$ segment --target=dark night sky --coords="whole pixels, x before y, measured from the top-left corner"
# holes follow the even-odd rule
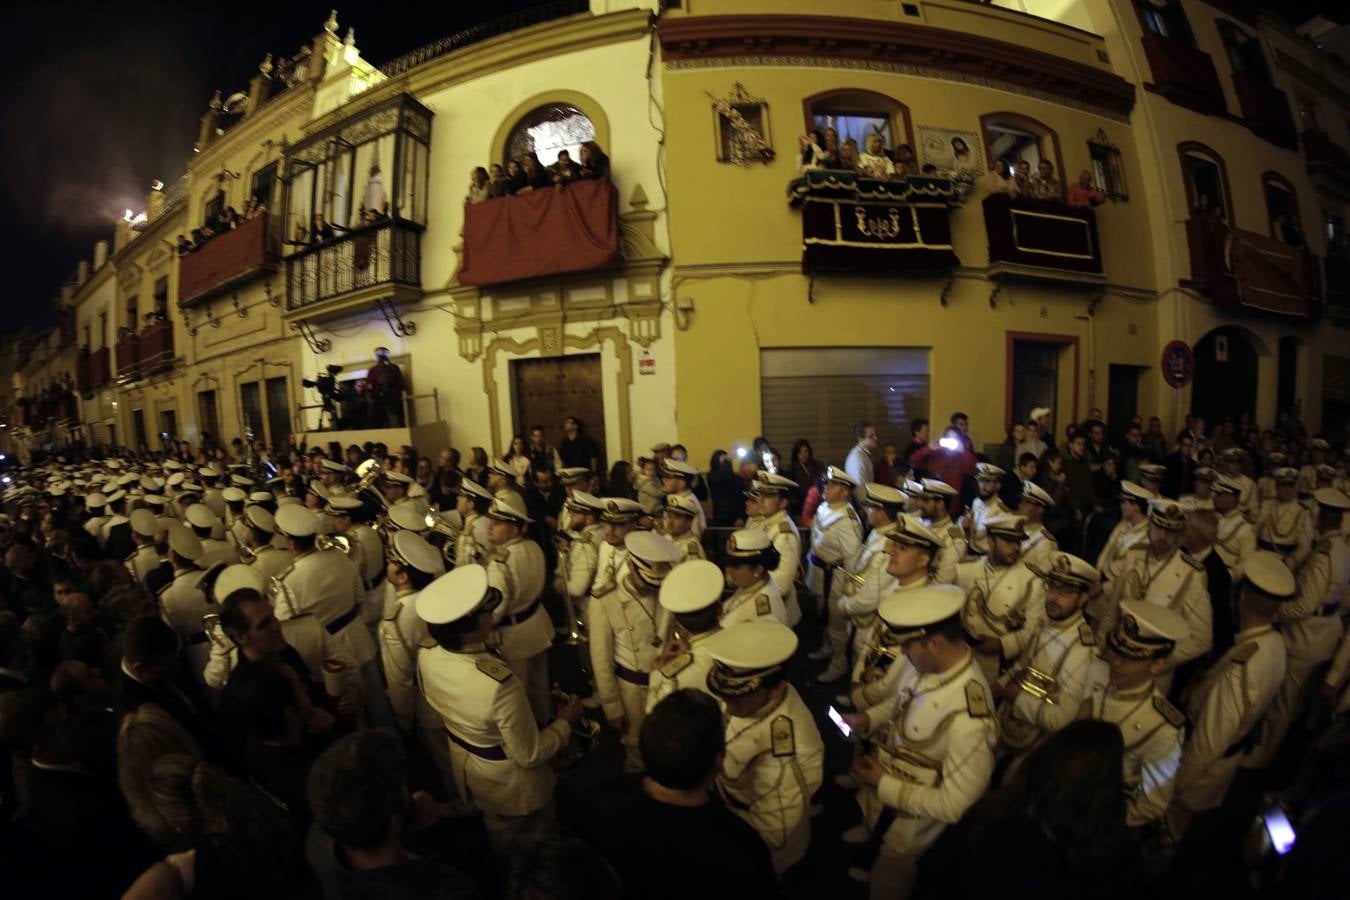
[[[243,90],[266,52],[292,54],[319,33],[331,7],[337,4],[341,35],[352,25],[363,57],[377,65],[471,24],[537,4],[540,0],[495,0],[487,4],[452,2],[426,5],[328,0],[288,0],[282,3],[245,0],[233,3],[158,2],[134,4],[33,3],[6,6],[6,32],[23,38],[7,42],[9,78],[0,105],[0,193],[4,196],[3,255],[12,287],[0,311],[0,328],[50,324],[55,318],[50,301],[81,259],[91,259],[95,240],[112,237],[114,221],[128,208],[141,211],[152,178],[170,182],[182,173],[211,93]]]
[[[7,211],[0,234],[12,290],[0,311],[0,328],[41,325],[55,320],[50,301],[81,259],[91,258],[94,240],[111,237],[114,221],[126,209],[142,210],[150,180],[170,182],[182,172],[211,92],[244,90],[265,52],[292,54],[319,31],[333,0],[289,0],[283,3],[244,0],[228,4],[193,2],[125,4],[32,3],[6,6],[7,32],[23,38],[7,43],[9,80],[0,103],[0,188]],[[536,4],[537,0],[495,0],[488,4],[449,2],[428,6],[363,0],[339,5],[340,34],[351,24],[364,57],[377,65],[466,26]],[[1281,0],[1279,11],[1297,23],[1327,6],[1323,0]]]

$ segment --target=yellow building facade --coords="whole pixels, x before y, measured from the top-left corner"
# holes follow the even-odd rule
[[[1006,425],[1048,405],[1059,429],[1099,408],[1117,427],[1137,412],[1174,432],[1192,408],[1273,425],[1281,409],[1300,401],[1308,428],[1343,429],[1350,387],[1341,312],[1347,301],[1335,237],[1350,190],[1343,168],[1350,75],[1286,26],[1232,3],[1137,4],[1123,0],[981,4],[956,0],[842,0],[838,2],[714,0],[668,8],[653,2],[557,3],[436,42],[376,68],[334,18],[292,58],[264,61],[244,91],[211,101],[181,190],[152,192],[145,223],[120,230],[111,255],[72,296],[81,360],[107,348],[107,377],[81,391],[84,441],[155,445],[161,432],[197,444],[203,435],[321,442],[319,396],[301,384],[339,365],[339,380],[359,379],[384,345],[409,381],[406,427],[386,439],[499,453],[535,423],[554,441],[562,414],[583,417],[611,460],[635,458],[656,441],[680,440],[697,461],[763,434],[784,451],[804,436],[831,462],[848,449],[848,422],[871,417],[887,439],[906,440],[909,421],[967,413],[977,446],[1001,442]],[[469,172],[535,149],[545,162],[591,139],[606,152],[612,182],[466,206]],[[866,147],[868,135],[914,150],[908,178],[882,183],[802,171],[801,135],[830,128]],[[1082,171],[1107,200],[1091,209],[989,198],[987,170],[1003,159],[1050,163],[1063,191]],[[176,243],[225,207],[243,209],[255,197],[267,204],[262,222],[180,255]],[[1195,350],[1194,381],[1178,390],[1165,378],[1163,347],[1175,340]]]

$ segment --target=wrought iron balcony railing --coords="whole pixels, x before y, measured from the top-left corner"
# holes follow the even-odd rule
[[[287,309],[293,311],[304,310],[357,293],[384,286],[402,286],[420,288],[420,238],[424,226],[403,220],[386,220],[341,234],[334,240],[306,246],[286,258]]]

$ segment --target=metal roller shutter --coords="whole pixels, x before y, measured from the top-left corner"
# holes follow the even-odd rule
[[[909,439],[909,422],[929,415],[928,349],[924,348],[824,348],[763,350],[761,354],[761,393],[763,433],[786,459],[796,438],[805,438],[812,443],[816,458],[827,464],[841,464],[854,443],[850,430],[854,422],[865,419],[875,423],[881,442],[895,441],[902,449]]]

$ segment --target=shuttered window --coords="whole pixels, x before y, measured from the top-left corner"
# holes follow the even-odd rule
[[[902,450],[910,438],[909,424],[913,419],[929,417],[928,348],[819,348],[761,350],[761,389],[763,433],[786,460],[794,441],[802,437],[811,442],[816,458],[825,464],[841,464],[854,443],[851,428],[859,420],[869,420],[877,427],[880,443],[895,442]]]

